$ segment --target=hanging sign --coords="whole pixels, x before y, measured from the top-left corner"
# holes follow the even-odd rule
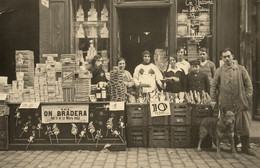
[[[170,106],[170,102],[168,101],[162,101],[158,102],[150,102],[150,109],[151,117],[165,116],[170,115],[171,115]]]
[[[19,109],[38,109],[38,108],[40,104],[40,102],[22,102],[19,107]]]
[[[42,105],[41,107],[42,119],[42,123],[88,123],[89,121],[89,106],[88,104],[86,105]]]

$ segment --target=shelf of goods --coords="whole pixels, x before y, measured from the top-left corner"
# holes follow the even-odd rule
[[[58,150],[103,150],[105,145],[109,145],[109,150],[126,150],[125,125],[125,110],[117,111],[110,111],[109,106],[109,102],[83,103],[79,102],[65,102],[63,103],[41,103],[37,109],[17,109],[21,105],[16,103],[9,104],[10,110],[9,122],[10,124],[10,141],[9,148],[13,150]],[[59,117],[50,117],[50,114],[58,114],[57,109],[60,109]],[[79,106],[83,109],[82,106],[89,106],[80,113],[80,110],[76,111]],[[72,120],[74,121],[63,123],[57,120],[63,120]],[[86,121],[82,122],[84,117],[87,117],[88,122]],[[53,110],[47,111],[46,109],[50,108],[54,106]],[[51,118],[50,122],[46,122],[48,117]],[[80,122],[76,122],[76,118],[81,121]]]
[[[203,118],[213,116],[213,111],[210,105],[197,104],[181,103],[170,103],[170,107],[171,115],[167,116],[151,117],[149,104],[126,104],[127,128],[126,132],[127,146],[130,147],[155,147],[178,148],[197,147],[199,136],[199,127],[200,123]],[[207,137],[202,143],[202,147],[207,148],[211,147],[211,138]]]

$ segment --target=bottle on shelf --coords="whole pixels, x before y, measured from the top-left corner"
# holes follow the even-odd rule
[[[102,87],[101,92],[101,96],[103,101],[105,101],[107,98],[107,94],[106,96],[107,91],[106,93],[106,87]]]
[[[184,56],[187,56],[187,49],[186,44],[185,42],[183,46],[184,50]]]
[[[96,97],[97,101],[100,101],[101,99],[101,90],[99,86],[98,85],[96,92]]]

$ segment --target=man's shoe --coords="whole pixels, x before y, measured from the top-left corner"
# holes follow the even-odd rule
[[[241,152],[251,156],[255,156],[256,155],[253,151],[252,149],[248,148],[241,148]]]

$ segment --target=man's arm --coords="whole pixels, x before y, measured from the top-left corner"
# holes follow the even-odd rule
[[[244,85],[247,98],[252,99],[253,91],[253,87],[251,79],[246,69],[242,66],[241,65],[242,69],[241,67],[242,72],[243,82]]]

